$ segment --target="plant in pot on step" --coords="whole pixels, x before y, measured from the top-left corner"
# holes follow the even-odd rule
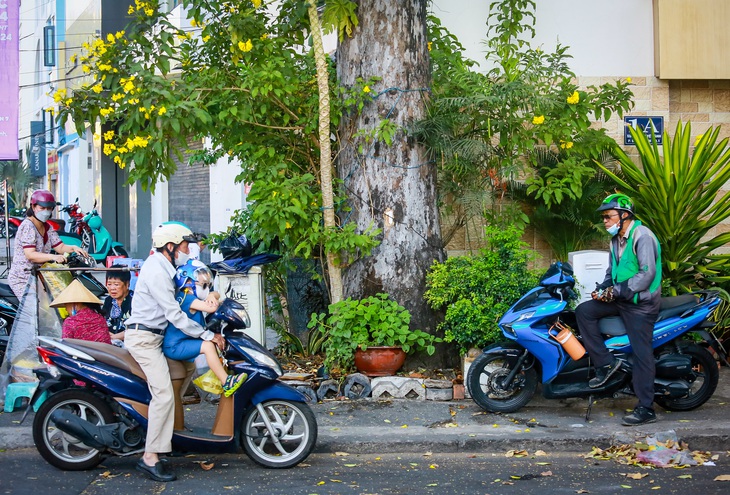
[[[369,376],[386,376],[395,374],[403,364],[406,354],[425,351],[431,356],[435,351],[434,343],[442,340],[421,330],[411,330],[409,326],[411,315],[405,308],[389,298],[388,294],[381,293],[364,299],[354,300],[349,298],[329,306],[329,314],[313,314],[308,325],[310,329],[317,327],[328,336],[323,345],[326,354],[325,365],[329,371],[339,370],[343,374],[355,367],[361,372]]]

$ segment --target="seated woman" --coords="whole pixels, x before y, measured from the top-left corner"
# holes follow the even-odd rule
[[[173,325],[169,324],[164,335],[163,346],[163,352],[165,356],[171,359],[183,361],[193,361],[199,354],[204,354],[208,365],[220,381],[226,398],[230,396],[247,380],[248,374],[228,375],[219,358],[217,347],[223,349],[225,345],[225,339],[219,334],[215,334],[211,340],[205,340],[187,335]],[[205,264],[196,260],[190,260],[184,265],[178,268],[174,281],[179,291],[177,297],[182,309],[189,317],[205,327],[203,312],[213,312],[220,306],[216,297],[209,297],[212,285],[212,274]]]
[[[64,306],[69,315],[63,322],[62,331],[62,338],[68,338],[99,342],[111,344],[111,340],[105,318],[97,311],[101,305],[101,301],[95,296],[78,280],[73,280],[53,301],[49,306],[54,307]]]
[[[123,322],[131,315],[131,306],[133,293],[129,289],[131,275],[129,271],[108,271],[106,275],[106,287],[108,292],[108,296],[104,301],[101,312],[106,319],[108,329],[112,343],[121,347],[123,346],[124,334],[125,327]],[[114,265],[110,268],[123,268],[119,265]]]

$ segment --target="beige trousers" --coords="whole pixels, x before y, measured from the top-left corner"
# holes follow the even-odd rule
[[[127,349],[140,366],[147,378],[148,387],[152,396],[148,412],[148,422],[145,451],[149,453],[166,453],[172,450],[172,438],[174,426],[174,393],[167,362],[162,351],[163,336],[144,330],[138,330],[126,329],[125,334],[125,345]]]

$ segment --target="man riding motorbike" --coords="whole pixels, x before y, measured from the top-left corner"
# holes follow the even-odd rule
[[[634,356],[633,369],[633,388],[639,401],[634,411],[623,417],[623,425],[634,426],[657,421],[653,407],[654,395],[655,361],[653,354],[652,335],[661,304],[661,250],[656,236],[634,216],[634,207],[630,198],[622,194],[610,194],[597,209],[601,214],[606,231],[612,236],[609,265],[605,278],[592,294],[593,299],[580,304],[576,309],[576,316],[585,347],[596,368],[594,378],[590,380],[589,387],[596,388],[602,386],[620,368],[620,362],[606,348],[598,323],[600,319],[609,316],[620,316],[625,325]]]

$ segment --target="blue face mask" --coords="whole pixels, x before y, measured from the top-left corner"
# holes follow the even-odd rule
[[[614,236],[618,234],[620,229],[619,227],[619,223],[617,221],[617,223],[610,227],[606,228],[606,231],[612,236]]]
[[[70,316],[76,316],[77,312],[77,311],[76,307],[72,307],[70,311],[69,312]]]

